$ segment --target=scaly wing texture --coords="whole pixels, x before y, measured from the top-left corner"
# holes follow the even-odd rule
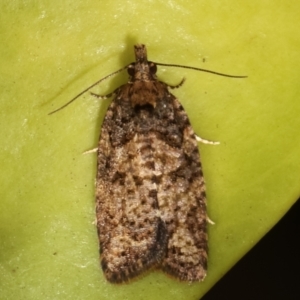
[[[102,129],[99,147],[100,151],[98,155],[98,174],[96,192],[96,211],[100,248],[101,262],[102,268],[107,279],[112,282],[118,283],[127,281],[153,266],[162,258],[166,250],[167,234],[165,225],[160,218],[157,197],[157,189],[156,184],[152,182],[152,172],[151,165],[152,161],[150,140],[145,136],[138,135],[134,130],[129,131],[123,127],[129,124],[118,119],[118,111],[123,108],[115,100],[108,110]]]
[[[153,266],[161,267],[164,271],[180,280],[191,281],[203,280],[206,271],[207,251],[205,190],[196,139],[186,114],[178,101],[167,90],[165,85],[157,81],[148,86],[148,89],[125,85],[119,89],[118,94],[108,109],[102,128],[99,146],[96,197],[97,224],[100,243],[101,264],[107,279],[112,282],[120,282],[127,281]],[[149,104],[133,105],[130,99],[138,96],[130,91],[145,91],[154,97]],[[144,95],[138,95],[139,99]]]
[[[173,167],[164,170],[164,179],[158,189],[158,200],[162,218],[167,225],[168,233],[168,241],[167,252],[162,264],[162,269],[166,272],[180,280],[187,281],[199,281],[203,280],[206,274],[207,264],[207,250],[206,217],[206,204],[205,187],[196,138],[188,120],[187,116],[181,105],[172,95],[172,105],[176,113],[177,127],[183,129],[181,139],[181,147],[168,149],[165,154],[172,163],[168,165]]]

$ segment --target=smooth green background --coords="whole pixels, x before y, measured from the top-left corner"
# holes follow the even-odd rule
[[[154,1],[94,1],[4,1],[0,5],[0,119],[1,125],[0,170],[0,299],[145,299],[198,299],[221,277],[279,220],[299,196],[300,186],[300,120],[299,51],[300,37],[299,24],[300,2],[295,0],[249,1]],[[248,79],[231,79],[188,70],[160,67],[158,74],[161,79],[173,85],[186,76],[186,84],[174,92],[186,109],[196,133],[204,138],[221,142],[220,146],[200,145],[202,160],[207,187],[209,216],[217,224],[209,227],[209,244],[210,250],[208,275],[203,283],[189,284],[179,282],[158,271],[153,271],[126,285],[112,285],[106,282],[99,266],[98,243],[94,221],[94,182],[96,167],[96,154],[82,155],[83,152],[96,146],[104,114],[109,101],[102,102],[86,94],[64,110],[48,117],[49,112],[59,107],[97,80],[134,60],[132,47],[136,43],[146,43],[150,60],[160,62],[190,65],[236,75],[248,75]],[[92,91],[104,94],[110,92],[127,80],[127,75],[123,74],[106,81]]]

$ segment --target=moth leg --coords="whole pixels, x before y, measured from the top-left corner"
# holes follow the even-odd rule
[[[90,94],[95,97],[99,99],[104,99],[102,100],[110,98],[113,96],[115,96],[115,92],[110,93],[106,95],[99,95],[92,92]]]
[[[98,151],[98,148],[95,148],[88,150],[82,153],[85,154],[89,154],[94,153]]]
[[[173,89],[181,87],[185,81],[185,78],[183,78],[180,82],[180,83],[176,85],[172,85],[166,84],[169,88]]]
[[[218,141],[212,141],[204,139],[196,135],[195,134],[197,142],[201,142],[205,144],[219,145],[221,143]]]
[[[209,224],[214,225],[215,225],[215,222],[211,220],[207,215],[206,218],[206,219]]]
[[[99,99],[107,99],[113,97],[115,97],[117,94],[119,90],[119,88],[117,88],[117,89],[110,93],[106,95],[99,95],[92,92],[90,92],[91,95]]]

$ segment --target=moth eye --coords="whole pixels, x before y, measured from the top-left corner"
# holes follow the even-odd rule
[[[157,72],[157,67],[155,63],[151,62],[149,62],[150,71],[153,75],[154,74]]]
[[[134,69],[135,71],[134,66],[135,65],[129,65],[127,71],[130,76],[133,76],[134,74]]]

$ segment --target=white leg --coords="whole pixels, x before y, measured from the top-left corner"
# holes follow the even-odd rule
[[[206,219],[209,224],[215,225],[215,221],[214,223],[207,215],[206,218]]]
[[[83,153],[83,154],[87,154],[94,153],[98,151],[98,148],[93,148],[95,149],[88,150],[84,152]]]
[[[216,145],[220,144],[220,142],[211,141],[203,139],[200,137],[196,135],[196,140],[199,142],[201,142],[205,144],[209,144]]]

